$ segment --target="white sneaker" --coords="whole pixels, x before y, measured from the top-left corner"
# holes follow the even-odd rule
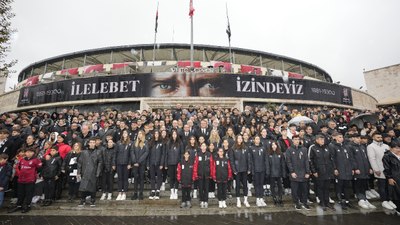
[[[309,193],[310,195],[314,195],[316,193],[311,189],[310,188]]]
[[[174,199],[177,200],[178,198],[178,189],[174,189]]]
[[[214,199],[215,197],[215,193],[213,192],[211,192],[211,199]]]
[[[174,189],[171,189],[170,194],[170,198],[171,200],[174,199]]]
[[[375,194],[374,196],[373,193],[369,190],[368,189],[365,193],[367,199],[371,199],[375,198]]]
[[[126,193],[122,193],[121,199],[119,199],[123,201],[126,200]]]
[[[108,193],[107,200],[112,200],[112,193]]]
[[[222,201],[219,201],[219,208],[220,208],[224,207],[222,205]]]
[[[116,201],[120,201],[122,196],[122,195],[123,194],[119,193],[116,199]]]
[[[249,205],[248,200],[246,196],[244,198],[244,204],[247,208],[250,207],[250,203]]]
[[[241,208],[241,202],[239,196],[237,199],[237,207],[240,208]]]
[[[385,209],[393,210],[393,208],[388,201],[383,201],[382,203],[382,207],[387,208]]]
[[[257,198],[256,201],[256,206],[258,207],[262,207],[262,205],[260,201],[260,198]]]
[[[261,199],[260,197],[260,202],[264,208],[265,207],[267,206],[267,205],[262,197]]]
[[[371,194],[375,196],[375,198],[380,198],[380,194],[376,191],[373,189],[370,190],[371,193],[373,193]]]
[[[165,191],[165,183],[163,182],[160,188],[160,191]]]
[[[392,201],[388,201],[390,205],[391,205],[393,209],[397,209],[397,207]]]
[[[251,197],[252,195],[251,188],[250,190],[249,188],[247,197]]]
[[[100,199],[101,200],[105,200],[106,198],[106,193],[103,193]]]
[[[376,206],[373,205],[367,200],[365,201],[368,206],[369,209],[376,209]]]
[[[193,192],[193,199],[197,199],[197,189],[194,189]]]
[[[208,208],[208,202],[204,202],[204,208]]]
[[[211,192],[208,192],[208,197],[210,200],[212,195]]]
[[[222,201],[222,206],[223,208],[227,208],[226,201]]]
[[[316,197],[316,203],[319,204],[320,202],[320,201],[319,197]]]
[[[132,180],[134,179],[128,178],[128,182],[129,184],[133,182]]]
[[[369,207],[366,201],[364,200],[359,200],[358,203],[359,206],[364,209],[369,209]]]
[[[334,204],[335,202],[333,199],[329,198],[329,202],[330,204]]]

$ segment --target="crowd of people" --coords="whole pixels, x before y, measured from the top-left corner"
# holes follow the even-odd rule
[[[3,204],[5,193],[10,196],[12,203],[9,212],[21,211],[26,214],[31,208],[31,204],[40,201],[43,208],[63,197],[62,192],[68,192],[68,200],[72,201],[77,198],[81,207],[88,203],[94,208],[96,201],[96,192],[101,192],[100,201],[114,200],[120,201],[127,200],[127,194],[133,200],[154,199],[160,199],[160,194],[169,186],[171,200],[178,199],[178,190],[181,189],[181,208],[190,208],[194,197],[199,200],[200,208],[208,208],[209,198],[218,198],[219,208],[227,208],[226,199],[234,195],[236,199],[236,207],[250,207],[249,196],[255,196],[256,207],[266,207],[266,196],[272,196],[272,202],[277,207],[283,206],[282,195],[291,194],[295,210],[310,210],[310,203],[315,200],[323,210],[335,210],[333,204],[336,200],[342,209],[357,207],[350,202],[355,195],[358,207],[369,209],[377,208],[367,200],[379,197],[383,208],[400,212],[400,117],[395,107],[380,108],[370,113],[376,116],[376,120],[361,124],[350,122],[361,113],[351,109],[341,109],[322,107],[289,108],[283,105],[273,108],[245,107],[243,113],[235,108],[229,109],[207,106],[192,106],[185,108],[178,104],[172,109],[132,111],[121,112],[111,109],[100,112],[82,112],[77,109],[64,109],[59,112],[36,111],[16,113],[3,113],[0,117],[0,208]],[[304,115],[312,120],[292,123],[291,119]],[[149,183],[149,194],[144,193],[145,183]],[[128,193],[130,183],[133,183],[133,194]]]

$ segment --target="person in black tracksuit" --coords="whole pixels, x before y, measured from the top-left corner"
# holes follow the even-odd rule
[[[121,140],[117,142],[115,154],[114,158],[115,160],[113,165],[116,169],[118,178],[117,180],[118,184],[118,191],[119,193],[116,199],[117,201],[122,200],[126,200],[126,193],[128,190],[128,183],[129,171],[131,168],[131,159],[130,154],[133,144],[131,141],[127,130],[123,130],[122,133]]]
[[[190,155],[189,151],[185,151],[183,158],[177,165],[177,173],[176,171],[177,176],[176,178],[179,183],[181,184],[182,192],[182,199],[181,208],[191,208],[191,199],[190,195],[192,187],[193,181],[196,179],[197,175],[197,166],[194,161],[190,159]]]
[[[200,207],[203,208],[208,208],[208,196],[209,184],[209,180],[211,177],[211,172],[213,168],[214,163],[212,154],[208,151],[207,150],[207,145],[203,142],[200,147],[200,151],[197,155],[195,162],[195,166],[197,167],[197,174],[196,174],[199,186],[199,193]]]
[[[161,139],[160,133],[157,129],[153,135],[149,145],[148,168],[150,172],[151,192],[149,198],[150,199],[159,199],[160,197],[160,189],[162,182],[162,170],[164,166],[165,146]]]
[[[208,194],[209,198],[215,198],[215,195],[216,185],[213,179],[211,177],[209,180],[209,192]],[[218,147],[216,143],[209,143],[209,145],[208,149],[211,154],[214,160],[216,158],[218,154],[217,155]]]
[[[114,174],[115,166],[113,169],[113,165],[115,161],[115,152],[116,146],[111,137],[107,142],[105,147],[103,151],[103,161],[102,184],[102,188],[103,194],[100,200],[105,200],[107,194],[107,200],[111,200],[112,196],[113,186]]]
[[[228,140],[224,138],[222,142],[222,148],[224,152],[225,157],[229,160],[230,160],[230,156],[231,154],[232,148],[229,147],[229,142]],[[233,180],[234,179],[233,170],[232,173],[232,179],[227,181],[227,195],[231,197],[231,193]],[[232,168],[232,164],[231,164],[231,168]],[[231,163],[231,160],[230,162]]]
[[[353,154],[350,151],[349,147],[343,144],[344,139],[342,134],[337,132],[333,132],[332,136],[334,140],[327,146],[329,150],[333,155],[334,172],[336,179],[335,178],[336,190],[336,195],[342,207],[345,211],[348,207],[352,207],[349,201],[350,195],[351,181],[353,180],[354,168]],[[344,194],[344,201],[342,198],[342,194]]]
[[[176,178],[177,165],[180,162],[183,150],[183,145],[179,138],[179,136],[177,132],[177,130],[173,129],[172,132],[170,141],[169,141],[165,151],[166,153],[165,161],[164,165],[168,168],[168,174],[171,191],[170,199],[178,199],[178,193],[177,195],[178,188],[178,184]]]
[[[217,156],[215,157],[213,170],[212,171],[212,179],[217,183],[217,187],[218,191],[217,196],[219,203],[219,208],[225,208],[227,207],[226,203],[227,193],[227,185],[228,181],[232,179],[232,171],[229,159],[225,156],[225,153],[223,148],[219,148],[217,152]]]
[[[383,161],[384,170],[383,172],[388,182],[388,187],[390,195],[390,197],[396,207],[395,209],[398,216],[399,214],[400,216],[400,142],[398,141],[392,141],[390,144],[391,150],[386,153],[383,157],[382,161]]]
[[[190,160],[191,160],[194,162],[197,156],[198,151],[199,153],[198,144],[196,138],[193,134],[192,136],[190,136],[188,140],[189,140],[187,145],[185,151],[189,151],[190,156]],[[198,180],[195,180],[194,183],[193,194],[193,198],[195,199],[197,198],[198,184]]]
[[[62,169],[67,176],[68,188],[68,200],[72,202],[73,199],[78,197],[78,191],[80,183],[80,180],[77,179],[77,169],[78,169],[77,165],[78,159],[81,153],[82,144],[80,142],[76,142],[78,143],[73,144],[72,150],[67,154],[62,164]]]
[[[244,203],[246,207],[250,207],[248,200],[248,196],[247,177],[251,172],[251,157],[248,151],[243,142],[243,139],[241,135],[236,136],[236,141],[232,149],[231,153],[229,157],[230,159],[233,172],[236,176],[235,181],[236,187],[237,207],[239,208],[241,207],[240,194],[241,184],[243,185]]]
[[[293,136],[292,138],[293,144],[285,153],[286,162],[289,173],[289,177],[291,182],[292,194],[292,198],[295,205],[295,209],[298,210],[302,208],[306,209],[306,210],[310,209],[307,203],[309,189],[308,191],[308,182],[311,173],[308,155],[308,150],[304,147],[300,145],[300,140],[299,136]]]
[[[286,175],[286,167],[285,156],[281,151],[276,141],[271,142],[271,143],[267,153],[266,168],[266,173],[270,180],[271,187],[274,204],[279,206],[283,206],[282,198],[283,192],[282,180]]]
[[[309,155],[310,159],[310,168],[314,177],[315,177],[316,183],[317,194],[320,201],[320,205],[326,212],[327,207],[334,210],[333,206],[329,204],[329,192],[330,182],[334,177],[333,155],[328,149],[325,145],[325,137],[322,135],[316,135],[316,143],[310,147]]]
[[[266,202],[265,204],[263,197],[264,192],[263,188],[265,175],[266,175],[267,159],[267,152],[264,146],[262,146],[259,135],[254,138],[254,145],[253,145],[248,148],[251,158],[251,162],[253,178],[253,184],[254,184],[256,199],[257,197],[256,204],[259,208],[260,207],[266,206]]]
[[[55,197],[55,183],[56,181],[59,177],[61,172],[62,160],[58,155],[58,151],[54,148],[52,148],[50,152],[50,155],[46,155],[45,159],[43,161],[43,165],[41,175],[43,177],[44,181],[44,189],[45,199],[43,205],[43,206],[47,206],[51,205]]]
[[[133,200],[140,199],[138,200],[143,200],[144,179],[145,169],[146,169],[147,157],[149,153],[149,151],[145,138],[145,134],[143,130],[139,130],[135,144],[132,147],[130,155],[131,159],[131,164],[133,169],[134,179],[134,193],[131,199]],[[139,192],[139,197],[138,194],[138,186],[140,183]]]
[[[368,185],[369,175],[373,173],[368,157],[366,147],[363,145],[361,145],[361,139],[359,134],[353,134],[351,137],[351,141],[349,145],[350,151],[352,153],[354,161],[354,169],[355,167],[354,176],[354,187],[357,198],[359,200],[358,204],[363,208],[370,208],[372,209],[377,207],[371,205],[366,197],[366,192],[368,189]]]

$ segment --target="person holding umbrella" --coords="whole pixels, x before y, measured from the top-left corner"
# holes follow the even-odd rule
[[[397,215],[400,215],[400,142],[396,141],[397,142],[392,142],[390,148],[391,146],[390,152],[384,155],[382,160],[384,169],[383,172],[388,182],[389,186],[389,196],[393,201],[393,202],[396,207],[394,207],[396,210]]]

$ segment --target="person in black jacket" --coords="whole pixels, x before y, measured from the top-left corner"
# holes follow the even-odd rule
[[[400,215],[400,142],[396,141],[392,141],[391,146],[391,150],[383,156],[383,162],[384,170],[383,172],[387,180],[389,185],[389,189],[391,194],[390,198],[391,198],[395,207],[397,215]]]
[[[181,184],[182,192],[182,199],[181,208],[191,208],[191,199],[190,195],[192,187],[193,182],[197,177],[197,164],[194,163],[194,161],[190,159],[190,155],[188,151],[184,151],[186,152],[183,154],[183,158],[177,165],[177,169],[176,173],[177,177],[176,176],[177,181]]]
[[[102,184],[102,189],[103,193],[100,199],[101,200],[105,200],[107,197],[107,200],[111,200],[112,198],[113,185],[114,175],[114,171],[112,167],[115,161],[114,156],[115,158],[115,152],[116,146],[114,142],[113,141],[113,137],[112,135],[108,135],[107,139],[108,139],[105,147],[103,150],[103,163],[102,180],[101,178]]]
[[[320,205],[324,211],[328,208],[335,210],[333,206],[329,204],[329,192],[330,182],[334,177],[333,155],[328,149],[325,145],[325,136],[321,135],[317,135],[316,138],[315,144],[310,147],[309,155],[310,159],[310,168],[316,181],[316,185],[317,195],[320,201]]]
[[[200,150],[198,148],[198,144],[195,136],[193,135],[191,136],[190,136],[188,140],[188,145],[187,143],[185,151],[189,151],[190,156],[190,160],[191,160],[194,162],[197,156],[197,154]],[[196,180],[194,181],[193,196],[192,194],[193,199],[195,199],[197,198],[198,184],[198,180]]]
[[[129,172],[131,168],[131,159],[130,154],[133,143],[132,143],[127,130],[123,130],[121,133],[121,137],[120,141],[117,142],[115,154],[114,159],[113,169],[117,171],[118,179],[117,178],[118,187],[118,191],[119,193],[116,199],[118,201],[122,200],[126,200],[126,192],[128,191],[128,187],[129,183],[128,182]]]
[[[212,172],[212,178],[217,184],[218,191],[217,195],[219,203],[219,208],[226,208],[227,186],[228,181],[232,179],[232,172],[231,165],[229,159],[225,155],[224,149],[222,147],[218,149],[218,155],[219,156],[215,157],[214,164],[215,162]]]
[[[152,139],[149,144],[149,151],[148,162],[147,166],[149,170],[150,173],[151,191],[149,198],[150,199],[159,199],[160,197],[160,189],[162,182],[162,168],[163,170],[165,159],[164,161],[165,153],[165,145],[161,139],[161,135],[159,131],[155,130],[152,136]]]
[[[271,187],[273,200],[275,205],[279,206],[283,206],[282,198],[283,192],[282,180],[286,175],[286,167],[285,156],[281,151],[276,141],[272,141],[269,148],[267,153],[266,164],[266,172],[267,176],[270,180]]]
[[[137,200],[135,199],[143,200],[144,178],[145,168],[146,170],[147,157],[149,152],[147,144],[145,140],[145,134],[143,130],[139,130],[136,141],[131,150],[130,154],[134,177],[134,193],[132,197],[132,200]],[[138,197],[138,186],[140,183],[139,195]]]
[[[178,199],[178,193],[177,195],[178,188],[178,184],[176,178],[177,164],[180,162],[183,150],[183,145],[179,138],[177,131],[173,129],[172,131],[171,138],[166,148],[166,154],[164,166],[168,169],[169,185],[170,183],[171,192],[170,199]]]
[[[9,182],[12,175],[13,169],[11,165],[8,161],[8,155],[4,153],[0,153],[0,208],[2,207],[4,198],[5,191],[7,191]]]
[[[62,164],[62,172],[66,174],[67,178],[68,186],[68,200],[72,203],[73,199],[78,197],[78,191],[80,183],[80,180],[77,179],[77,168],[78,170],[77,163],[82,149],[82,145],[79,141],[73,145],[73,146],[71,150],[66,156]]]
[[[248,151],[243,142],[243,139],[241,135],[236,136],[236,141],[229,157],[231,162],[232,170],[236,177],[235,182],[236,187],[237,207],[239,208],[241,207],[240,194],[241,184],[243,185],[244,203],[246,207],[250,207],[248,201],[248,197],[247,177],[251,172],[251,157]]]
[[[266,205],[263,198],[264,191],[263,189],[264,181],[266,173],[267,161],[266,163],[267,157],[267,152],[264,146],[262,146],[259,135],[254,138],[254,145],[253,145],[248,148],[251,158],[252,163],[251,161],[254,189],[255,187],[255,194],[257,199],[255,204],[259,207],[267,206]]]
[[[45,199],[43,205],[43,206],[47,206],[51,205],[55,197],[55,184],[57,179],[58,181],[61,171],[62,161],[60,157],[59,158],[57,149],[53,148],[52,148],[49,155],[46,155],[44,160],[43,161],[43,165],[41,175],[43,177],[44,181],[44,189]]]
[[[345,210],[349,207],[350,209],[352,206],[349,201],[350,195],[351,182],[353,179],[354,171],[354,167],[353,154],[351,154],[349,147],[343,144],[344,139],[342,134],[338,132],[334,132],[332,135],[333,140],[328,146],[329,151],[333,154],[333,158],[334,172],[336,178],[335,181],[336,186],[335,191],[336,189],[336,195],[341,205],[343,210]],[[342,193],[344,196],[344,201],[342,198]]]
[[[214,161],[213,163],[213,158],[212,154],[208,151],[207,150],[207,145],[203,142],[200,147],[201,150],[197,155],[195,162],[195,164],[197,168],[197,174],[194,175],[198,181],[200,206],[202,208],[208,208],[208,196],[209,184],[209,180],[211,177],[211,170],[212,172]]]
[[[350,137],[352,141],[349,144],[350,151],[353,156],[354,162],[354,187],[356,196],[359,201],[358,204],[361,208],[368,209],[375,209],[376,207],[369,202],[366,197],[366,192],[368,189],[368,183],[369,175],[374,173],[372,169],[369,162],[366,147],[363,145],[361,145],[361,139],[359,134],[355,133]]]

